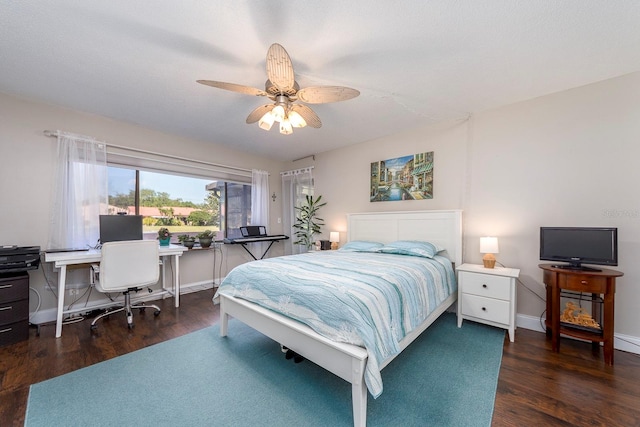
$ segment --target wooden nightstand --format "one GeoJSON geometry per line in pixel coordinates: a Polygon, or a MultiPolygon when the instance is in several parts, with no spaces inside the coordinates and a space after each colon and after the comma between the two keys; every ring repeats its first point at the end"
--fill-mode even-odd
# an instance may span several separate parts
{"type": "Polygon", "coordinates": [[[516,280],[519,275],[519,269],[503,268],[486,269],[482,265],[464,264],[456,268],[458,275],[458,304],[457,309],[458,327],[462,326],[463,319],[470,320],[509,330],[509,338],[512,343],[515,338],[516,290],[516,280]]]}

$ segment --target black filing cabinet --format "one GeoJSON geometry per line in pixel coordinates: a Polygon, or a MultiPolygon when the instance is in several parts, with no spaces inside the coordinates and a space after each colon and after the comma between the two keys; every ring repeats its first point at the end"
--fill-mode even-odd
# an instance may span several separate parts
{"type": "Polygon", "coordinates": [[[0,346],[2,346],[28,339],[29,331],[29,275],[24,271],[23,273],[14,273],[0,274],[0,346]]]}

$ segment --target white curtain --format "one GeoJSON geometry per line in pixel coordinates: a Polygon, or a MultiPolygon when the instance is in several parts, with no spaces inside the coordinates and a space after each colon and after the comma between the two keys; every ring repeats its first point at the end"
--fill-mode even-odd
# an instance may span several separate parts
{"type": "MultiPolygon", "coordinates": [[[[269,176],[268,172],[254,169],[252,173],[251,202],[251,225],[266,226],[268,232],[269,222],[269,176]]],[[[253,243],[254,247],[260,248],[255,250],[263,254],[267,247],[267,243],[253,243]]]]}
{"type": "Polygon", "coordinates": [[[108,185],[106,155],[106,144],[91,138],[58,131],[57,161],[54,172],[52,206],[48,248],[63,248],[95,246],[99,238],[99,214],[107,214],[108,202],[108,185]]]}
{"type": "Polygon", "coordinates": [[[296,241],[294,225],[297,212],[295,208],[305,202],[306,195],[313,195],[313,182],[312,167],[303,169],[291,171],[281,173],[282,179],[282,186],[283,198],[282,196],[283,226],[284,234],[289,235],[290,239],[285,241],[285,255],[302,253],[308,251],[304,245],[297,245],[292,242],[296,241]]]}
{"type": "Polygon", "coordinates": [[[252,170],[251,206],[251,225],[260,225],[268,227],[269,223],[269,174],[267,171],[257,170],[252,170]]]}

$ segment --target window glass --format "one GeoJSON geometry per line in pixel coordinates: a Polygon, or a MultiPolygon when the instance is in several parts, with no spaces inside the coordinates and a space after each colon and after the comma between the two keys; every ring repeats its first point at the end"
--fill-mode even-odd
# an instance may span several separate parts
{"type": "Polygon", "coordinates": [[[215,188],[220,197],[220,222],[227,238],[234,238],[241,237],[240,227],[249,225],[251,222],[251,185],[225,182],[218,182],[215,188]]]}
{"type": "Polygon", "coordinates": [[[120,213],[135,214],[135,199],[136,177],[136,170],[123,168],[108,167],[108,187],[109,203],[108,214],[112,215],[120,213]]]}
{"type": "MultiPolygon", "coordinates": [[[[125,212],[132,215],[137,213],[143,216],[145,238],[155,238],[155,234],[162,227],[167,227],[174,236],[185,234],[194,235],[205,230],[212,230],[214,233],[221,229],[220,191],[215,189],[211,191],[206,189],[207,184],[211,183],[211,179],[194,178],[186,176],[109,166],[109,213],[114,214],[125,212]],[[138,204],[136,204],[136,182],[139,187],[138,204]]],[[[250,204],[244,208],[250,210],[250,204]]],[[[174,237],[172,241],[176,241],[178,237],[174,237]]],[[[243,215],[248,217],[248,212],[243,215]]]]}

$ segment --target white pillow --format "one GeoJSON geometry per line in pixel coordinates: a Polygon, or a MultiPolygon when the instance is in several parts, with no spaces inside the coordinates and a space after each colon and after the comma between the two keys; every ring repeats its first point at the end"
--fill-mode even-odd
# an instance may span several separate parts
{"type": "Polygon", "coordinates": [[[444,249],[432,243],[423,241],[414,241],[403,240],[397,241],[385,245],[377,250],[378,252],[383,253],[405,255],[432,258],[438,253],[444,250],[444,249]]]}
{"type": "Polygon", "coordinates": [[[376,252],[385,245],[379,242],[363,241],[351,241],[342,246],[339,250],[343,251],[352,252],[376,252]]]}

